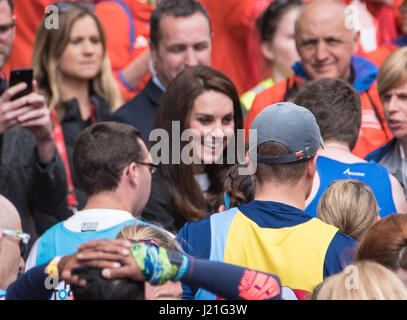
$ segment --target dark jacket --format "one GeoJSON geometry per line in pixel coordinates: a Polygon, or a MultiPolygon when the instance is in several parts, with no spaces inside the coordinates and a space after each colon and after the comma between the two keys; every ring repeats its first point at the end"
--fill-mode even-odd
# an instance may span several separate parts
{"type": "Polygon", "coordinates": [[[146,145],[149,145],[149,135],[153,128],[155,119],[163,92],[153,81],[151,78],[144,89],[135,97],[127,102],[112,115],[111,120],[114,121],[126,123],[134,126],[139,130],[146,145]]]}
{"type": "Polygon", "coordinates": [[[20,214],[23,231],[30,234],[34,240],[36,236],[42,234],[38,226],[47,222],[39,221],[41,217],[45,217],[47,221],[59,221],[63,219],[63,215],[59,210],[62,206],[66,206],[66,177],[63,163],[57,152],[54,160],[50,163],[44,166],[39,163],[37,154],[35,137],[32,133],[25,129],[18,126],[14,126],[2,134],[2,141],[0,171],[0,193],[11,201],[15,206],[20,214]]]}

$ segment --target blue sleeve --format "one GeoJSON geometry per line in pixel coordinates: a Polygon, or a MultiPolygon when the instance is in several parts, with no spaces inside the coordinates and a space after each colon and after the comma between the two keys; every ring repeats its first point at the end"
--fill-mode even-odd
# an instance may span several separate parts
{"type": "Polygon", "coordinates": [[[281,283],[278,277],[271,274],[261,272],[226,263],[212,261],[200,259],[191,259],[189,268],[187,273],[182,280],[183,284],[200,287],[214,293],[218,296],[230,300],[281,300],[281,283]]]}
{"type": "Polygon", "coordinates": [[[52,289],[48,290],[45,286],[45,282],[47,275],[45,272],[48,263],[35,267],[29,270],[23,274],[7,288],[6,300],[48,300],[51,298],[53,291],[52,289]]]}
{"type": "MultiPolygon", "coordinates": [[[[179,231],[177,239],[185,253],[193,257],[198,258],[205,259],[209,259],[210,255],[211,237],[210,218],[207,218],[191,223],[186,223],[183,228],[179,231]]],[[[193,299],[199,287],[191,287],[185,284],[182,284],[183,293],[182,295],[182,299],[190,300],[193,299]]]]}
{"type": "Polygon", "coordinates": [[[325,257],[324,266],[323,277],[325,278],[331,275],[341,272],[346,266],[350,264],[353,259],[358,242],[349,236],[339,232],[337,232],[333,238],[329,246],[325,257]]]}

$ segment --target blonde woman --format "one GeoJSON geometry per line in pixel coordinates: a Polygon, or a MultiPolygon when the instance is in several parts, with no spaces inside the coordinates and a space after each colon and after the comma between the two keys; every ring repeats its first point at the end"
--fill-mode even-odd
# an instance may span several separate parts
{"type": "Polygon", "coordinates": [[[56,29],[47,27],[46,16],[38,29],[34,47],[33,60],[34,77],[37,81],[40,92],[45,96],[52,115],[55,143],[64,162],[68,180],[68,204],[72,207],[82,208],[86,200],[86,196],[84,192],[78,185],[73,171],[71,162],[74,145],[82,130],[94,122],[107,120],[111,112],[120,106],[121,98],[119,90],[110,69],[110,65],[106,52],[106,44],[104,32],[100,22],[88,5],[68,4],[64,2],[54,4],[59,8],[58,25],[56,29]]]}
{"type": "Polygon", "coordinates": [[[356,262],[346,268],[340,273],[329,277],[314,291],[312,299],[317,300],[407,300],[407,289],[395,273],[383,266],[373,261],[364,260],[356,262]]]}
{"type": "Polygon", "coordinates": [[[321,198],[317,208],[317,217],[327,223],[336,226],[340,232],[344,233],[352,237],[356,240],[359,240],[362,234],[379,219],[379,208],[375,197],[370,188],[364,183],[357,180],[346,179],[333,182],[324,193],[321,198]]]}

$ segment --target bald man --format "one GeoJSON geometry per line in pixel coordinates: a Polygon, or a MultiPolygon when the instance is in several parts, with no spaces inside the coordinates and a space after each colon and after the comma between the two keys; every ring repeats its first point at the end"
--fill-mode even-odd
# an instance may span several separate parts
{"type": "Polygon", "coordinates": [[[262,109],[274,103],[288,100],[295,95],[301,85],[306,81],[327,78],[339,78],[348,81],[359,92],[362,102],[362,121],[358,141],[352,151],[355,155],[363,158],[369,153],[388,142],[392,136],[384,119],[383,109],[379,97],[376,84],[377,67],[368,60],[352,55],[357,51],[359,39],[359,32],[353,29],[355,22],[355,17],[349,15],[345,5],[341,1],[331,0],[312,0],[303,7],[296,22],[295,31],[295,40],[300,59],[293,67],[294,75],[290,78],[277,83],[270,88],[257,95],[250,110],[245,118],[245,128],[249,129],[253,120],[262,109]]]}
{"type": "Polygon", "coordinates": [[[20,238],[22,229],[19,214],[13,204],[4,197],[0,195],[0,299],[9,285],[16,279],[19,271],[22,272],[24,269],[24,261],[22,257],[21,258],[20,243],[24,240],[20,238]]]}

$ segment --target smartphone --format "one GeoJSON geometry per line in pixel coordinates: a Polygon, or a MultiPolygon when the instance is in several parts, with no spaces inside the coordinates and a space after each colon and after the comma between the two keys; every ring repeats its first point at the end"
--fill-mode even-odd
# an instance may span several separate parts
{"type": "Polygon", "coordinates": [[[33,70],[28,68],[26,69],[15,69],[11,70],[10,75],[10,87],[22,82],[24,82],[27,84],[27,88],[24,90],[18,93],[11,98],[11,100],[15,100],[28,94],[32,92],[33,70]]]}

